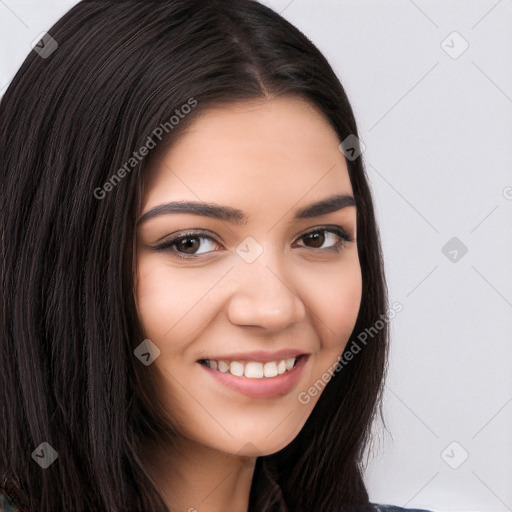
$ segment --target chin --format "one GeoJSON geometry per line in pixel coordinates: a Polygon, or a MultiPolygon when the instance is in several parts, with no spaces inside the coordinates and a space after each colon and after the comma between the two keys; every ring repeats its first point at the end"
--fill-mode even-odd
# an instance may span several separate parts
{"type": "Polygon", "coordinates": [[[280,451],[291,443],[296,436],[293,432],[285,436],[270,436],[262,434],[261,430],[255,431],[249,428],[247,435],[238,437],[236,440],[231,440],[229,446],[219,447],[221,451],[227,452],[237,456],[252,457],[258,457],[271,455],[280,451]]]}

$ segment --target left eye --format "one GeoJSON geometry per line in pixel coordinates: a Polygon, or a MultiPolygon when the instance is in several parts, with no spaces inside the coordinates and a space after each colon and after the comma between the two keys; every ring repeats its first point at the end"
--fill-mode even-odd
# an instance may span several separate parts
{"type": "MultiPolygon", "coordinates": [[[[210,245],[220,245],[214,238],[205,232],[187,233],[176,236],[162,243],[162,244],[153,248],[157,251],[169,251],[173,256],[183,259],[190,259],[195,258],[201,255],[214,252],[219,249],[214,249],[198,251],[202,241],[206,241],[210,245]]],[[[352,241],[351,237],[342,229],[338,227],[333,227],[329,228],[323,228],[312,231],[300,236],[298,240],[302,240],[307,243],[312,243],[314,246],[300,246],[307,248],[325,250],[332,250],[339,251],[341,246],[347,242],[352,241]],[[322,246],[327,242],[335,242],[325,247],[322,246]],[[341,240],[336,242],[336,237],[341,240]]]]}
{"type": "Polygon", "coordinates": [[[317,249],[332,249],[336,248],[341,245],[346,241],[350,241],[350,237],[342,230],[338,228],[332,228],[328,229],[321,229],[314,231],[308,233],[300,237],[301,240],[305,240],[314,243],[312,248],[317,249]],[[325,242],[330,240],[330,241],[334,241],[335,243],[327,247],[321,247],[325,242]],[[341,239],[341,242],[336,242],[335,239],[336,237],[341,239]],[[327,233],[328,236],[324,235],[327,233]]]}

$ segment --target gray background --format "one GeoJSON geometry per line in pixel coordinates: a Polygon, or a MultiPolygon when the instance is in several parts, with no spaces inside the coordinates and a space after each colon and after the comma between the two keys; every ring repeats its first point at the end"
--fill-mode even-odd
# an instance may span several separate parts
{"type": "MultiPolygon", "coordinates": [[[[391,359],[384,404],[388,433],[379,422],[374,425],[375,441],[370,452],[366,477],[372,501],[442,511],[512,511],[512,276],[512,0],[449,1],[445,0],[264,0],[267,4],[296,25],[324,52],[341,79],[354,108],[365,150],[363,155],[374,194],[383,243],[390,299],[402,303],[403,309],[392,321],[391,359]]],[[[77,1],[71,0],[40,1],[0,0],[0,91],[2,95],[35,40],[77,1]]]]}

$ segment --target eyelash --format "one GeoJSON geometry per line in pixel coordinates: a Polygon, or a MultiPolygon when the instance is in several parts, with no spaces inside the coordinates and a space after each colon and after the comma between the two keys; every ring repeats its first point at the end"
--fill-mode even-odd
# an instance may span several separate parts
{"type": "MultiPolygon", "coordinates": [[[[167,251],[171,253],[173,257],[184,260],[190,260],[195,259],[215,251],[212,251],[196,255],[185,255],[175,250],[170,249],[183,239],[192,238],[206,239],[220,245],[211,235],[204,231],[200,231],[198,232],[185,232],[173,237],[172,238],[153,248],[157,252],[167,251]]],[[[314,234],[327,232],[332,233],[340,237],[341,240],[332,246],[324,249],[312,248],[310,249],[317,251],[332,251],[339,252],[346,243],[354,241],[352,237],[342,228],[339,226],[323,226],[307,232],[300,236],[299,240],[309,235],[314,234]]]]}

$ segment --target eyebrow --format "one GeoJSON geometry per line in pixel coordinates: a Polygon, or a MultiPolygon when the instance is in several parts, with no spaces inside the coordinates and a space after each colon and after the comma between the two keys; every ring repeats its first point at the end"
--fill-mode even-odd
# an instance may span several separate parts
{"type": "MultiPolygon", "coordinates": [[[[136,224],[161,215],[172,214],[192,214],[205,216],[233,223],[239,225],[247,223],[249,217],[238,209],[213,203],[196,202],[186,201],[179,201],[159,205],[149,210],[137,219],[136,224]]],[[[356,206],[356,204],[354,196],[345,194],[336,194],[316,202],[296,211],[292,221],[312,218],[340,210],[349,206],[356,206]]]]}

